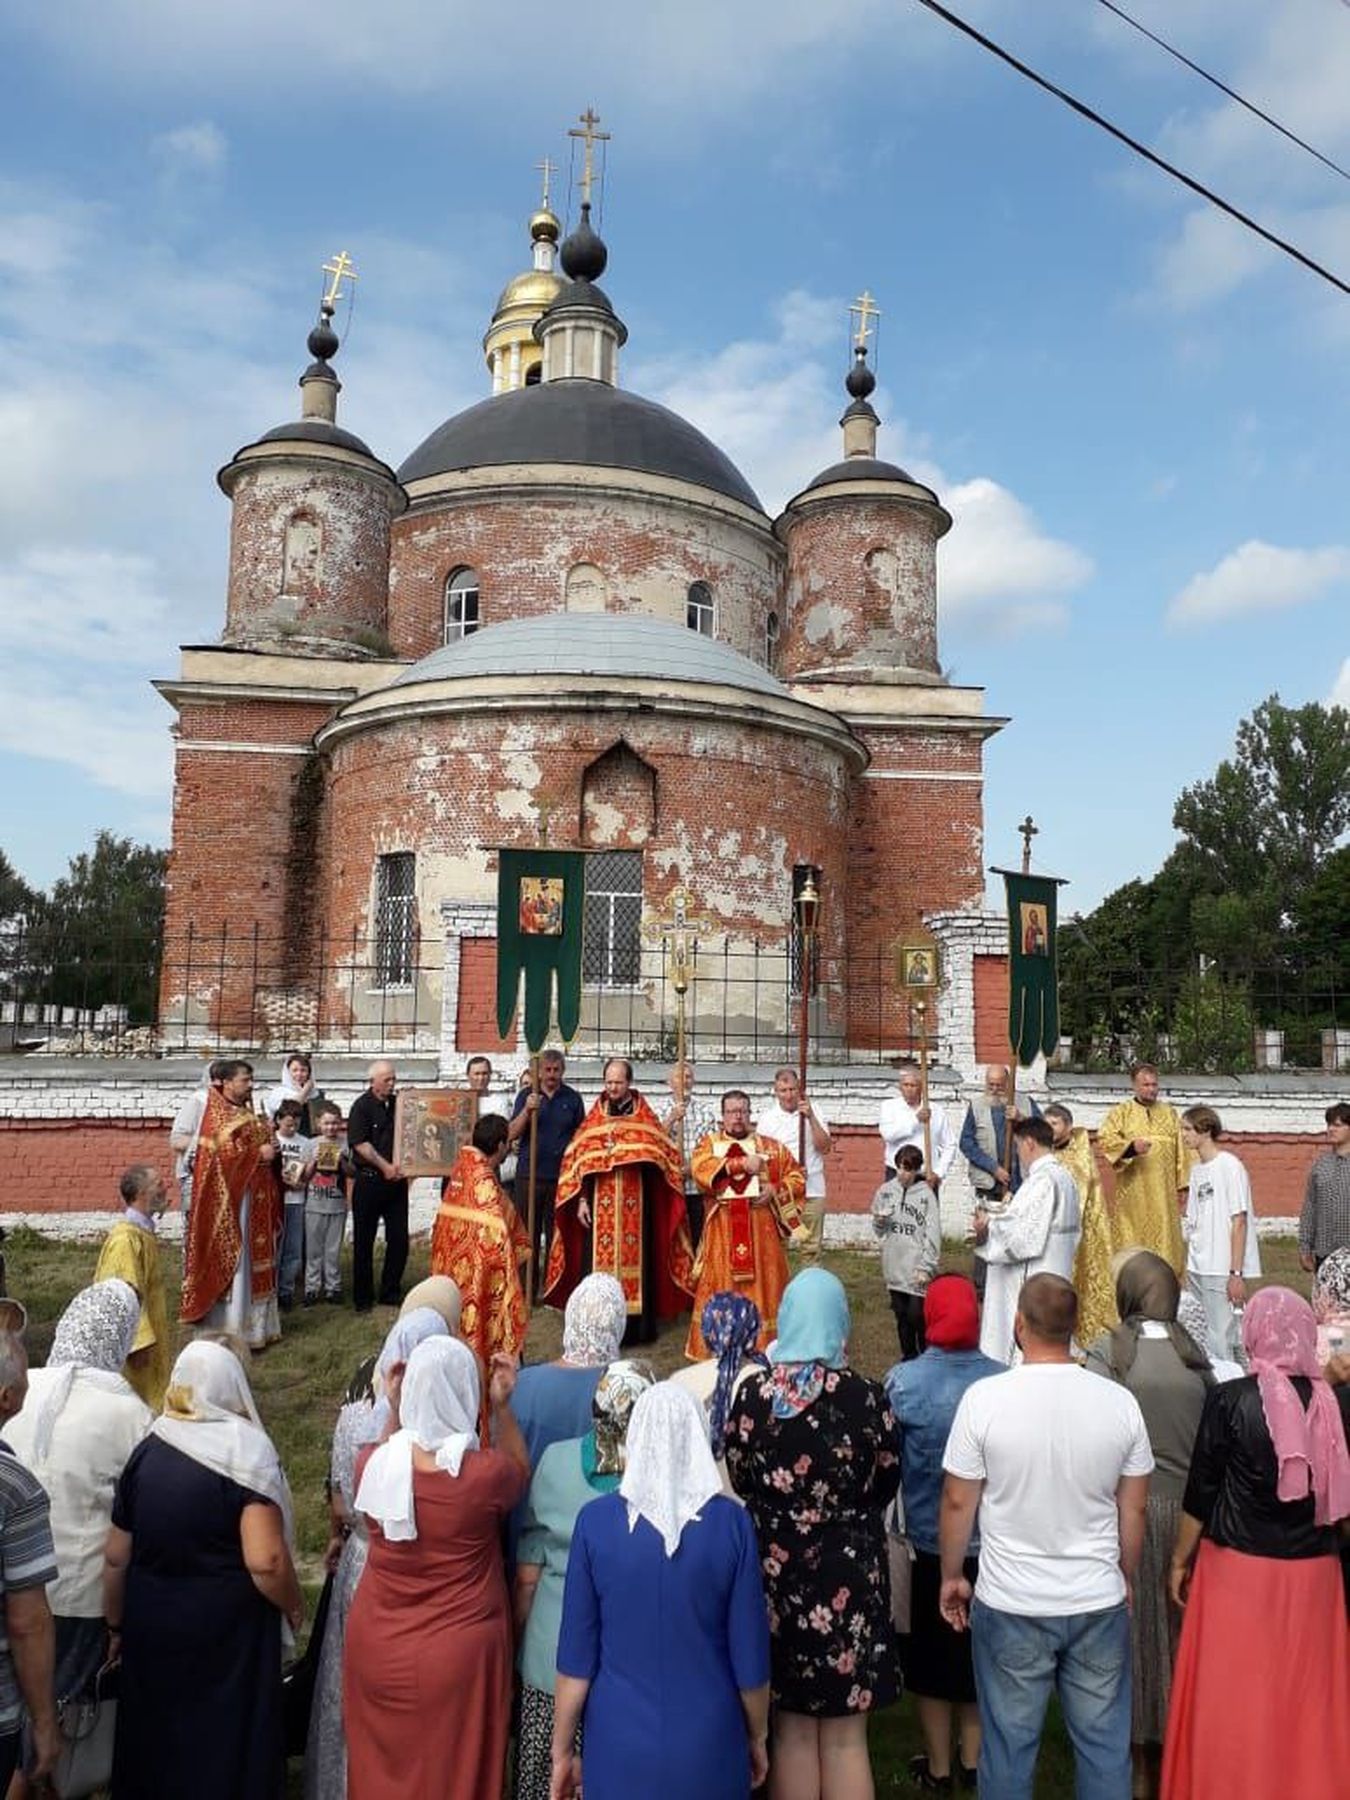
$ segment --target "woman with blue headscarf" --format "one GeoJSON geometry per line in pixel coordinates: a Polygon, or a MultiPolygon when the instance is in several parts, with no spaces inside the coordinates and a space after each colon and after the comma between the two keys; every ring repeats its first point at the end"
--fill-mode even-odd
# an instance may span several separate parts
{"type": "Polygon", "coordinates": [[[702,1405],[708,1424],[710,1443],[728,1497],[735,1497],[724,1459],[725,1436],[734,1394],[743,1381],[768,1366],[767,1358],[757,1348],[761,1332],[761,1317],[757,1304],[746,1295],[726,1290],[712,1295],[703,1307],[699,1325],[711,1356],[674,1372],[668,1379],[687,1390],[702,1405]]]}
{"type": "Polygon", "coordinates": [[[889,1578],[883,1516],[901,1481],[895,1421],[882,1387],[847,1367],[850,1315],[844,1287],[829,1271],[811,1267],[798,1274],[784,1292],[767,1374],[743,1382],[732,1403],[724,1453],[733,1485],[750,1513],[759,1541],[772,1634],[773,1788],[775,1800],[837,1792],[862,1797],[873,1792],[866,1736],[867,1714],[897,1697],[900,1682],[889,1612],[889,1578]]]}

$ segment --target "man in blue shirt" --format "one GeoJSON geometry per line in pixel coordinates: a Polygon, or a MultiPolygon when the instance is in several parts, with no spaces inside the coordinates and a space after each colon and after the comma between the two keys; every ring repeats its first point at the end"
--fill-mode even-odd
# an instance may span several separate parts
{"type": "Polygon", "coordinates": [[[538,1094],[527,1087],[517,1094],[508,1130],[508,1144],[517,1150],[518,1159],[514,1190],[516,1209],[522,1222],[528,1222],[530,1154],[528,1137],[532,1115],[538,1117],[535,1159],[535,1235],[533,1247],[532,1288],[536,1297],[552,1234],[556,1188],[563,1154],[585,1116],[586,1107],[580,1095],[564,1082],[565,1060],[562,1051],[547,1048],[540,1056],[538,1094]]]}

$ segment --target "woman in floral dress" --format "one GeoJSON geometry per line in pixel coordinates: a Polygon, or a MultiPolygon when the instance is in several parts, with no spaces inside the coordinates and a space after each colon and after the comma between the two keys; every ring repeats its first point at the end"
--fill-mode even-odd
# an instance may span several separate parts
{"type": "Polygon", "coordinates": [[[868,1712],[897,1698],[900,1682],[889,1611],[889,1577],[882,1516],[901,1481],[895,1421],[882,1387],[845,1366],[850,1320],[847,1299],[839,1279],[821,1268],[801,1272],[785,1290],[767,1375],[745,1379],[733,1401],[726,1438],[726,1467],[756,1527],[770,1616],[774,1718],[770,1790],[774,1800],[826,1794],[833,1800],[868,1800],[873,1793],[866,1733],[868,1712]]]}

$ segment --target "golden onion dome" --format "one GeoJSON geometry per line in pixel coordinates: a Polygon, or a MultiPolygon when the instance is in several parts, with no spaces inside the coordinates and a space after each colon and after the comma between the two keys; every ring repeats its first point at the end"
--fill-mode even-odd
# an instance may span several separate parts
{"type": "Polygon", "coordinates": [[[557,216],[548,208],[544,207],[534,213],[529,222],[529,230],[532,241],[546,240],[555,243],[560,239],[561,225],[557,216]]]}
{"type": "Polygon", "coordinates": [[[542,314],[554,300],[566,284],[566,278],[556,272],[532,269],[513,278],[502,291],[495,308],[494,320],[510,309],[527,309],[542,314]]]}

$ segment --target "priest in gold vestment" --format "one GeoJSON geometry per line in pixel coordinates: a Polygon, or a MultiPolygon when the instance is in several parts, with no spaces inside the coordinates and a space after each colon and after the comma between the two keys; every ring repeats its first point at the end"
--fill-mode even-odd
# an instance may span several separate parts
{"type": "Polygon", "coordinates": [[[443,1184],[442,1197],[432,1234],[431,1273],[452,1278],[463,1297],[459,1334],[477,1353],[486,1379],[494,1353],[518,1354],[523,1345],[529,1317],[520,1273],[531,1256],[528,1235],[496,1175],[507,1146],[507,1122],[498,1114],[485,1114],[474,1126],[471,1143],[463,1147],[443,1184]]]}
{"type": "Polygon", "coordinates": [[[542,1295],[548,1304],[562,1308],[584,1275],[594,1272],[614,1275],[624,1292],[629,1322],[624,1344],[653,1342],[660,1321],[680,1315],[690,1304],[693,1288],[693,1258],[685,1213],[682,1158],[650,1105],[631,1084],[631,1065],[617,1057],[605,1065],[603,1092],[569,1142],[560,1167],[555,1201],[554,1230],[542,1295]]]}
{"type": "Polygon", "coordinates": [[[176,1354],[176,1341],[171,1332],[156,1224],[167,1202],[163,1174],[147,1165],[129,1166],[120,1179],[120,1193],[125,1213],[110,1229],[102,1245],[93,1280],[121,1279],[132,1287],[140,1300],[140,1316],[129,1356],[123,1370],[124,1377],[141,1399],[157,1414],[162,1408],[176,1354]]]}
{"type": "Polygon", "coordinates": [[[1111,1264],[1116,1247],[1112,1215],[1098,1171],[1095,1150],[1086,1127],[1075,1126],[1069,1108],[1058,1101],[1045,1106],[1044,1115],[1054,1134],[1053,1156],[1071,1173],[1077,1186],[1080,1200],[1081,1234],[1072,1277],[1079,1301],[1078,1320],[1074,1335],[1084,1347],[1119,1323],[1111,1264]]]}
{"type": "Polygon", "coordinates": [[[722,1129],[703,1136],[690,1155],[691,1172],[705,1196],[704,1226],[696,1269],[696,1292],[685,1354],[698,1361],[711,1355],[699,1326],[705,1302],[716,1293],[733,1292],[752,1299],[760,1312],[761,1330],[757,1347],[762,1351],[775,1336],[778,1306],[790,1276],[784,1241],[807,1242],[810,1236],[804,1221],[805,1175],[792,1153],[777,1140],[752,1131],[748,1095],[735,1089],[722,1096],[722,1129]]]}
{"type": "Polygon", "coordinates": [[[1180,1224],[1192,1157],[1181,1141],[1179,1116],[1174,1107],[1159,1099],[1159,1072],[1150,1064],[1139,1064],[1132,1073],[1133,1096],[1110,1109],[1098,1131],[1098,1147],[1115,1171],[1115,1241],[1120,1245],[1139,1245],[1164,1258],[1179,1276],[1184,1276],[1185,1252],[1180,1224]]]}

